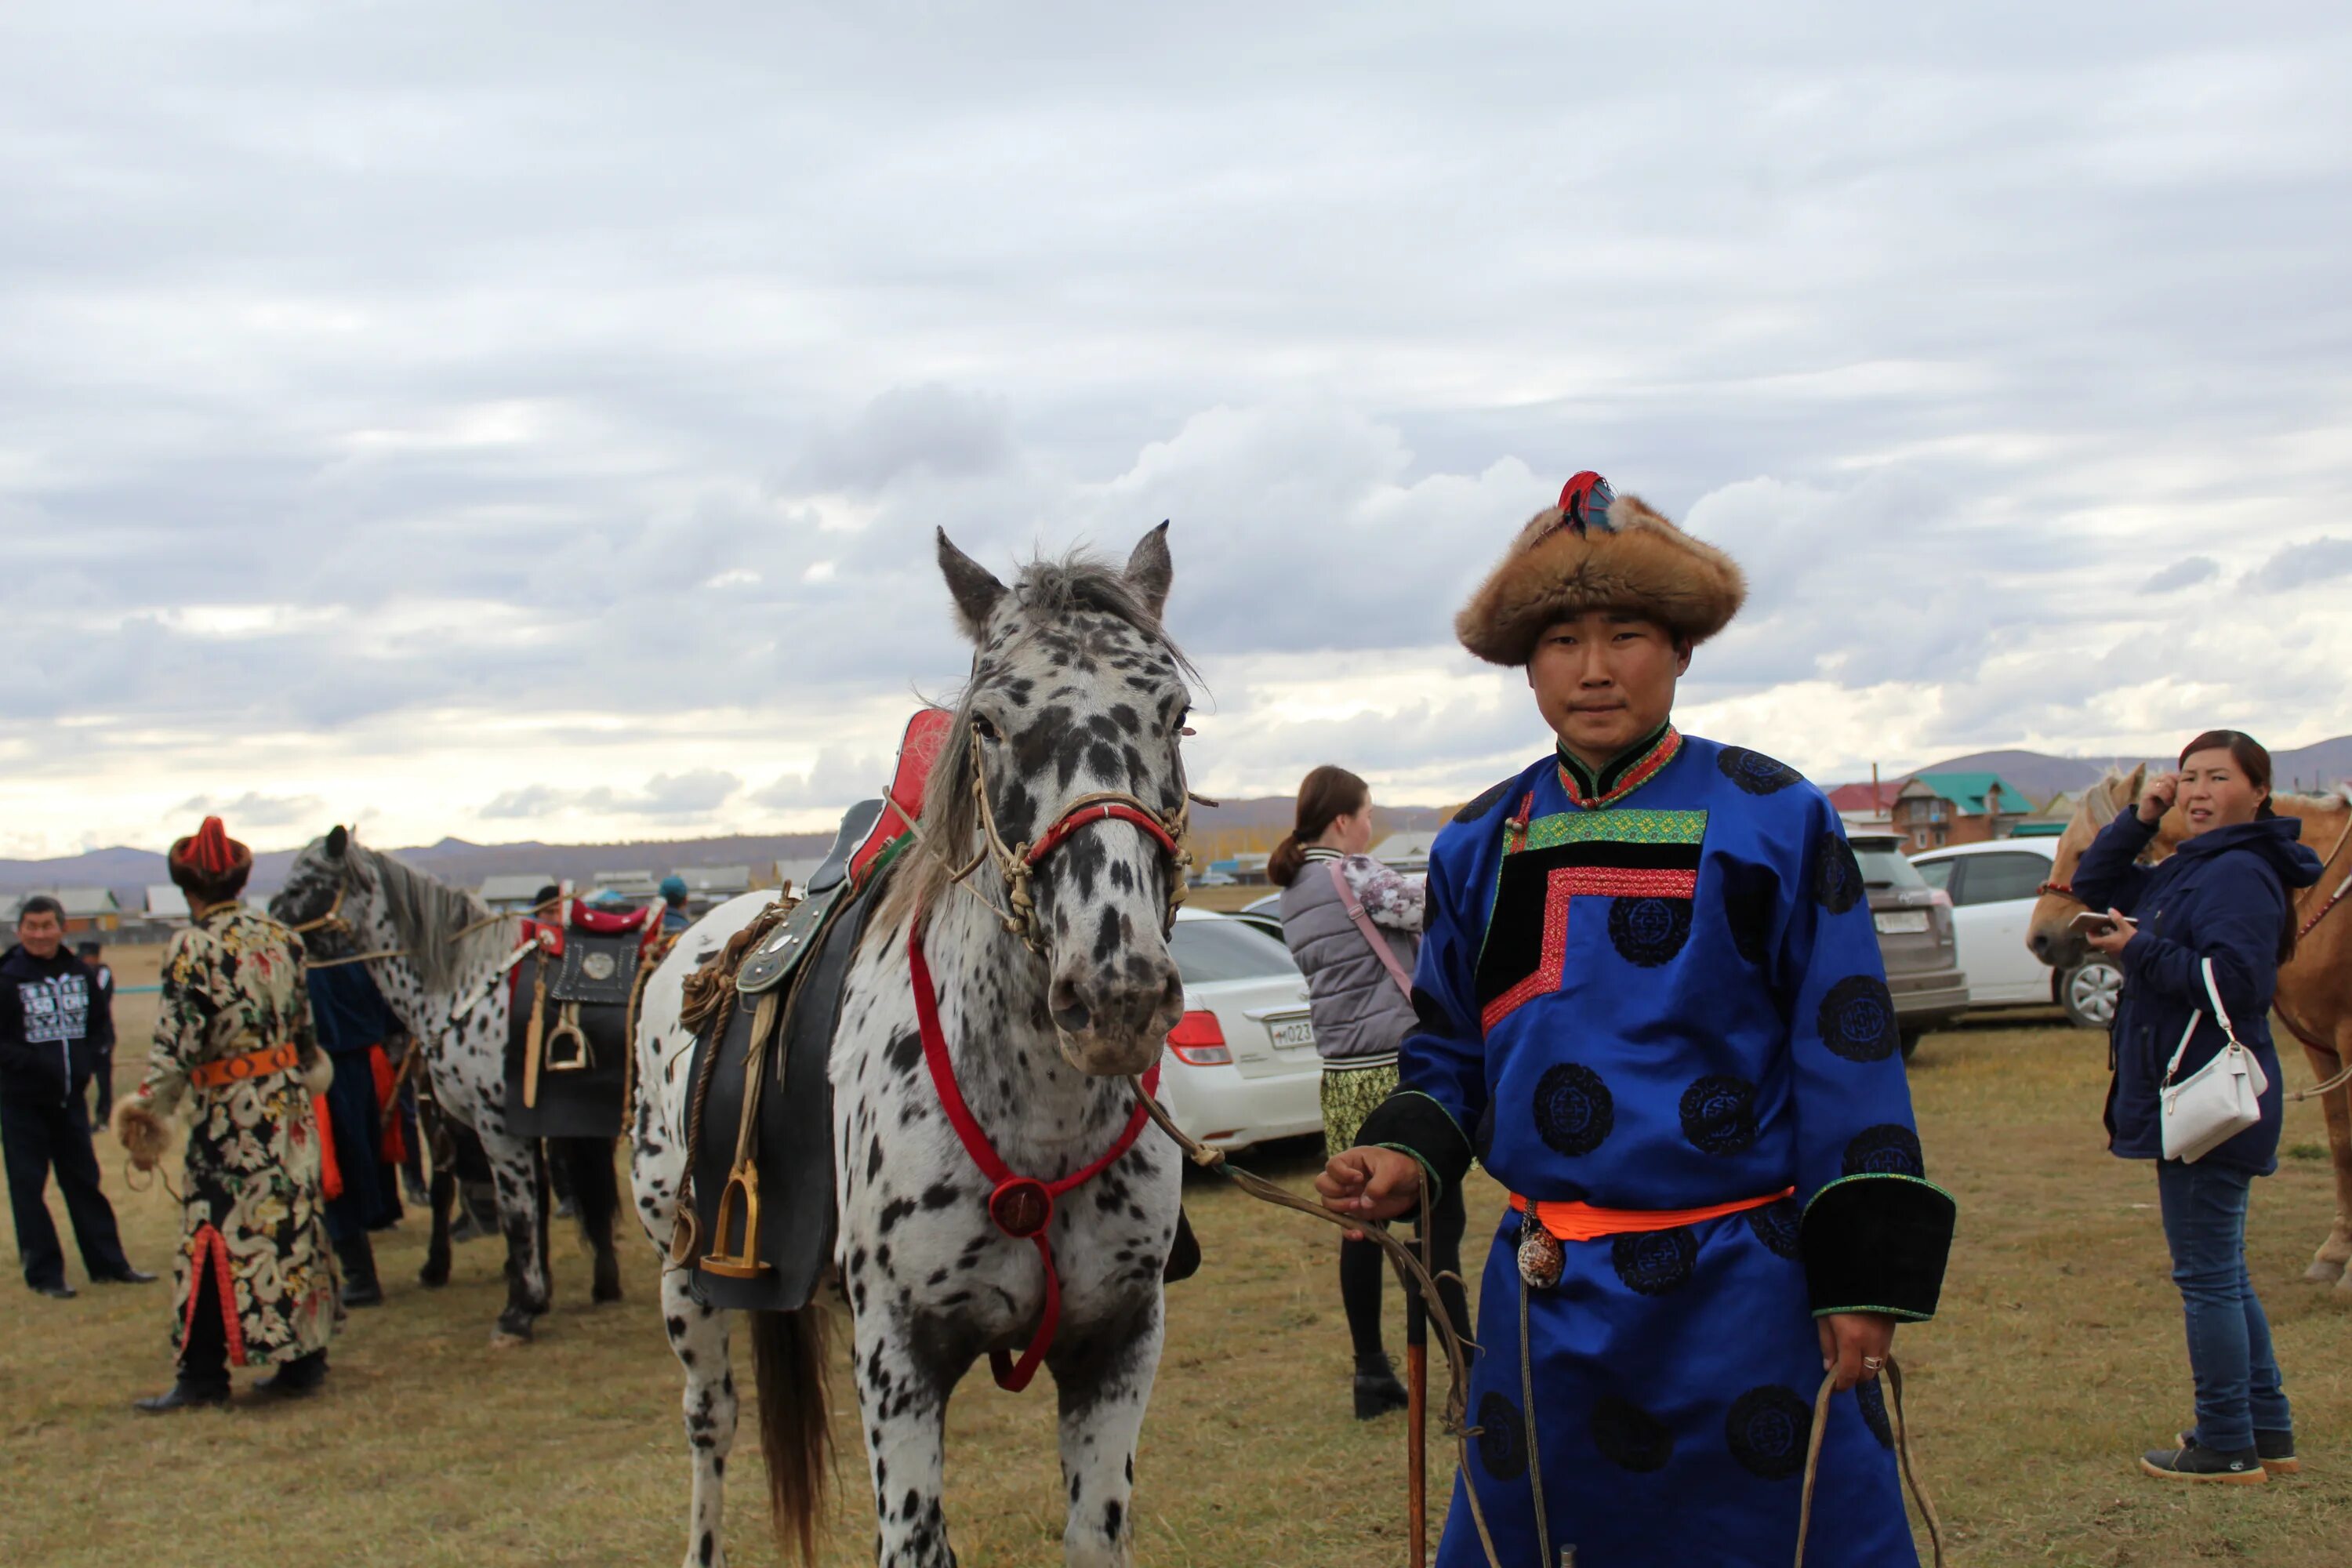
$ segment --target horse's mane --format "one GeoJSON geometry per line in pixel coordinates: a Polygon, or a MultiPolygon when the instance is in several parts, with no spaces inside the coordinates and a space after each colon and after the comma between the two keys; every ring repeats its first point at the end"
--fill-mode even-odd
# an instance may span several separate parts
{"type": "Polygon", "coordinates": [[[499,924],[488,925],[459,937],[456,934],[491,914],[474,894],[442,881],[391,856],[352,841],[348,849],[354,864],[363,866],[383,904],[400,946],[405,949],[427,992],[447,992],[474,966],[501,957],[512,936],[499,924]]]}
{"type": "MultiPolygon", "coordinates": [[[[956,697],[953,718],[927,784],[915,854],[905,857],[895,874],[877,918],[887,926],[948,896],[953,872],[961,869],[979,828],[969,736],[980,662],[976,655],[971,679],[956,697]]],[[[1105,612],[1126,623],[1167,653],[1183,679],[1196,680],[1198,673],[1119,567],[1089,552],[1075,550],[1057,559],[1037,558],[1022,568],[1009,590],[1031,632],[1042,629],[1077,611],[1105,612]]]]}

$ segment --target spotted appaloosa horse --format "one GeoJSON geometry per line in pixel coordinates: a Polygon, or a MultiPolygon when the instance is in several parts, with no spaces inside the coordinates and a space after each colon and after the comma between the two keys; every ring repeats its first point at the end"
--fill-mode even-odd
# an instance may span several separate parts
{"type": "MultiPolygon", "coordinates": [[[[508,1300],[496,1323],[495,1343],[526,1342],[550,1301],[545,1197],[536,1142],[509,1133],[505,1110],[505,1054],[510,1018],[509,986],[491,978],[517,939],[513,921],[488,922],[492,913],[474,895],[358,842],[349,829],[339,826],[299,852],[270,910],[289,925],[335,917],[351,927],[351,940],[368,959],[370,976],[425,1055],[434,1098],[442,1112],[477,1133],[491,1165],[501,1232],[507,1244],[508,1300]],[[467,1015],[453,1026],[450,1015],[469,1001],[467,1015]]],[[[609,1139],[556,1139],[549,1145],[570,1170],[579,1222],[594,1255],[593,1300],[618,1300],[622,1290],[613,1230],[619,1203],[609,1139]]],[[[428,1287],[446,1283],[448,1265],[444,1215],[436,1211],[435,1246],[420,1276],[428,1287]]]]}
{"type": "MultiPolygon", "coordinates": [[[[944,1415],[950,1392],[983,1353],[1025,1349],[1040,1320],[1046,1276],[1036,1248],[991,1222],[990,1186],[952,1128],[925,1062],[910,973],[909,927],[919,922],[946,1047],[970,1111],[1013,1171],[1050,1181],[1082,1170],[1115,1144],[1135,1104],[1124,1079],[1150,1066],[1181,1012],[1181,983],[1165,941],[1175,868],[1162,845],[1131,821],[1092,821],[1035,866],[1036,952],[948,878],[983,849],[971,737],[999,833],[1008,846],[1036,839],[1081,795],[1119,791],[1174,822],[1187,799],[1181,755],[1190,668],[1160,627],[1171,570],[1162,526],[1146,534],[1123,571],[1083,557],[1029,565],[1009,588],[940,536],[940,560],[976,657],[929,788],[919,837],[893,872],[850,968],[830,1060],[839,1227],[835,1264],[851,1315],[857,1387],[884,1568],[945,1568],[953,1562],[942,1505],[944,1415]]],[[[1131,1563],[1133,1454],[1162,1344],[1162,1270],[1178,1226],[1181,1160],[1169,1139],[1150,1126],[1120,1159],[1055,1205],[1048,1230],[1063,1290],[1060,1329],[1045,1363],[1058,1385],[1067,1564],[1097,1568],[1131,1563]]],[[[758,911],[755,894],[721,906],[688,932],[648,984],[640,1030],[634,1171],[638,1215],[657,1247],[670,1244],[686,1168],[691,1039],[677,1022],[685,974],[758,911]]],[[[800,1313],[751,1313],[762,1433],[779,1534],[813,1557],[814,1516],[827,1468],[821,1300],[800,1313]]],[[[694,1465],[689,1568],[723,1562],[721,1479],[738,1421],[726,1317],[694,1301],[684,1269],[664,1276],[665,1324],[686,1378],[685,1411],[694,1465]]],[[[1005,881],[985,858],[970,883],[991,903],[1007,903],[1005,881]]]]}
{"type": "MultiPolygon", "coordinates": [[[[2317,854],[2330,858],[2318,883],[2293,899],[2296,924],[2304,929],[2294,956],[2279,971],[2274,1012],[2302,1044],[2319,1083],[2336,1078],[2352,1059],[2352,900],[2332,909],[2328,901],[2344,889],[2352,864],[2347,828],[2352,828],[2352,799],[2279,795],[2273,801],[2277,813],[2304,822],[2303,841],[2317,854]]],[[[2145,766],[2129,774],[2112,773],[2085,793],[2056,848],[2051,884],[2037,904],[2028,928],[2027,945],[2046,963],[2062,969],[2080,961],[2088,949],[2067,924],[2084,906],[2067,890],[2083,855],[2102,827],[2122,811],[2134,809],[2147,782],[2145,766]]],[[[2305,1279],[2352,1291],[2352,1084],[2321,1095],[2338,1203],[2329,1234],[2315,1253],[2305,1279]]],[[[2177,805],[2160,822],[2150,857],[2160,860],[2176,849],[2185,834],[2185,822],[2177,805]]]]}

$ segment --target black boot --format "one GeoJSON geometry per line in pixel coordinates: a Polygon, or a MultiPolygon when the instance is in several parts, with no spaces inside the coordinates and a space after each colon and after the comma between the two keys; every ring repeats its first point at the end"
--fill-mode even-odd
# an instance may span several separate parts
{"type": "Polygon", "coordinates": [[[230,1402],[229,1389],[224,1384],[216,1386],[194,1384],[184,1376],[163,1394],[134,1402],[133,1409],[154,1415],[194,1408],[226,1408],[230,1402]]]}
{"type": "Polygon", "coordinates": [[[369,1237],[363,1230],[351,1237],[336,1243],[334,1248],[342,1274],[342,1303],[348,1309],[358,1309],[380,1305],[384,1300],[369,1237]]]}
{"type": "Polygon", "coordinates": [[[2178,1450],[2152,1450],[2142,1457],[2141,1465],[2144,1473],[2161,1479],[2197,1482],[2250,1485],[2263,1484],[2269,1479],[2256,1449],[2250,1447],[2242,1451],[2226,1452],[2204,1447],[2192,1439],[2178,1450]]]}
{"type": "Polygon", "coordinates": [[[1391,1411],[1408,1407],[1409,1394],[1396,1376],[1391,1363],[1386,1353],[1358,1357],[1353,1389],[1356,1419],[1371,1420],[1391,1411]]]}
{"type": "Polygon", "coordinates": [[[257,1394],[280,1398],[304,1396],[315,1392],[323,1382],[328,1369],[326,1350],[320,1349],[283,1363],[278,1371],[257,1385],[255,1391],[257,1394]]]}

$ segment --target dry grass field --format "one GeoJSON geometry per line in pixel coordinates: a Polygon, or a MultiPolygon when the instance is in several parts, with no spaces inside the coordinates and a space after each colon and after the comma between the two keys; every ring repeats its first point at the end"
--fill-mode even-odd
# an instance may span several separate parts
{"type": "MultiPolygon", "coordinates": [[[[416,1568],[675,1563],[682,1551],[685,1483],[675,1371],[655,1319],[653,1253],[632,1233],[630,1301],[591,1310],[585,1256],[571,1233],[557,1237],[557,1305],[531,1348],[498,1353],[487,1342],[501,1293],[493,1243],[461,1247],[454,1283],[430,1294],[413,1282],[424,1238],[415,1218],[380,1242],[391,1301],[352,1320],[324,1395],[301,1405],[150,1421],[127,1407],[167,1381],[163,1287],[90,1289],[71,1304],[0,1294],[0,1563],[146,1568],[218,1563],[373,1564],[416,1568]]],[[[2276,1568],[2339,1568],[2352,1551],[2352,1296],[2298,1282],[2332,1207],[2314,1110],[2291,1110],[2286,1168],[2258,1188],[2252,1251],[2299,1412],[2306,1475],[2263,1489],[2179,1489],[2139,1478],[2131,1460],[2189,1417],[2188,1378],[2148,1168],[2111,1161],[2099,1145],[2104,1039],[2033,1019],[2031,1026],[1977,1026],[1930,1037],[1913,1067],[1930,1168],[1959,1195],[1964,1227],[1940,1322],[1904,1332],[1921,1455],[1960,1564],[2132,1568],[2237,1561],[2276,1568]]],[[[1171,1292],[1170,1344],[1138,1464],[1139,1560],[1156,1568],[1362,1568],[1402,1562],[1402,1419],[1360,1426],[1346,1412],[1347,1349],[1331,1277],[1329,1232],[1254,1205],[1211,1178],[1195,1180],[1188,1200],[1208,1258],[1202,1275],[1171,1292]]],[[[951,1407],[950,1510],[961,1561],[974,1568],[1057,1563],[1061,1515],[1049,1394],[1003,1395],[978,1376],[951,1407]]],[[[871,1562],[863,1470],[843,1380],[844,1492],[825,1563],[871,1562]]],[[[114,1147],[100,1146],[135,1260],[163,1268],[174,1221],[161,1194],[121,1192],[114,1147]]],[[[748,1436],[739,1452],[730,1532],[739,1563],[774,1563],[748,1436]]],[[[1297,1145],[1258,1152],[1257,1167],[1303,1184],[1314,1153],[1297,1145]]],[[[152,998],[123,999],[125,1039],[142,1040],[152,998]]],[[[1487,1184],[1473,1205],[1491,1216],[1500,1197],[1487,1184]]]]}

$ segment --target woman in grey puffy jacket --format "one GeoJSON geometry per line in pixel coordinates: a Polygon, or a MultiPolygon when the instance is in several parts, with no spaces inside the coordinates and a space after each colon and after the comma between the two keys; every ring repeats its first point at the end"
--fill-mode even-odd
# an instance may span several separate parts
{"type": "MultiPolygon", "coordinates": [[[[1408,986],[1423,921],[1423,888],[1369,857],[1372,830],[1370,795],[1365,780],[1344,769],[1326,764],[1311,771],[1300,785],[1295,827],[1269,858],[1268,878],[1285,889],[1280,905],[1286,942],[1307,980],[1317,1047],[1323,1064],[1321,1095],[1328,1155],[1352,1147],[1365,1117],[1397,1086],[1397,1047],[1416,1025],[1408,986]]],[[[1381,1282],[1386,1265],[1376,1242],[1342,1240],[1339,1265],[1341,1294],[1355,1352],[1354,1405],[1359,1419],[1369,1419],[1407,1403],[1381,1342],[1381,1282]]],[[[1470,1324],[1459,1276],[1459,1247],[1465,1218],[1459,1187],[1450,1185],[1428,1217],[1434,1268],[1458,1277],[1440,1286],[1451,1321],[1466,1339],[1470,1324]]]]}

